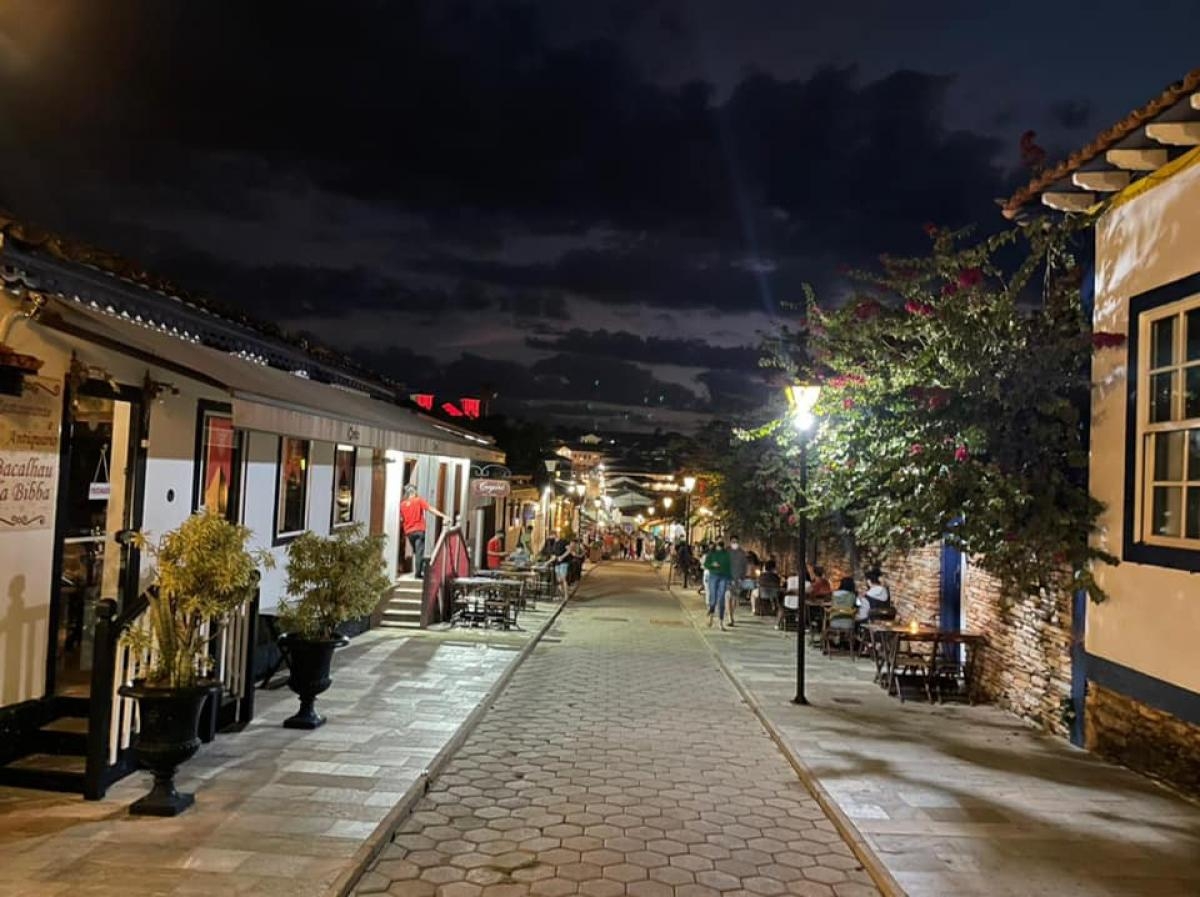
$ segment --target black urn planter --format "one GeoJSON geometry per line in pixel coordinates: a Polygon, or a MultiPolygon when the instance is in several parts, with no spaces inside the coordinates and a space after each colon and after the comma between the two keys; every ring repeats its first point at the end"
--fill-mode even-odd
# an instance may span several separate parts
{"type": "Polygon", "coordinates": [[[288,633],[279,638],[279,646],[289,664],[289,677],[287,683],[290,689],[299,696],[301,704],[299,711],[293,716],[284,721],[283,726],[289,728],[312,730],[324,724],[326,718],[316,713],[314,707],[316,696],[328,689],[331,683],[330,669],[334,650],[349,644],[349,639],[342,634],[328,640],[307,640],[288,633]]]}
{"type": "Polygon", "coordinates": [[[211,682],[184,688],[168,688],[147,686],[143,680],[137,680],[131,685],[121,686],[120,695],[138,700],[140,727],[135,747],[135,753],[141,765],[154,773],[154,786],[148,794],[131,805],[130,814],[169,817],[178,815],[194,803],[194,795],[177,791],[174,780],[177,767],[195,754],[201,743],[198,734],[199,719],[206,700],[217,686],[211,682]]]}

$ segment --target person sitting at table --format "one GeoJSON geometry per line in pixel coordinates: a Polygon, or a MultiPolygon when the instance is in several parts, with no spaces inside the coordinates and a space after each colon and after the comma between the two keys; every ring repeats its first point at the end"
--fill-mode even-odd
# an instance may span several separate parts
{"type": "Polygon", "coordinates": [[[852,650],[854,645],[858,599],[853,578],[845,577],[840,581],[838,589],[830,595],[830,605],[826,619],[823,646],[827,650],[834,639],[846,638],[852,650]]]}
{"type": "Polygon", "coordinates": [[[531,559],[526,547],[523,543],[519,543],[515,549],[508,555],[508,561],[516,567],[521,568],[529,566],[531,559]]]}
{"type": "Polygon", "coordinates": [[[870,616],[875,619],[894,619],[896,614],[895,608],[891,601],[890,592],[886,585],[882,584],[882,573],[877,567],[867,571],[868,588],[863,596],[869,604],[870,616]]]}
{"type": "Polygon", "coordinates": [[[833,590],[823,567],[818,565],[813,565],[813,572],[814,578],[809,593],[810,598],[825,598],[832,594],[833,590]]]}
{"type": "Polygon", "coordinates": [[[752,613],[757,614],[759,606],[773,611],[779,602],[782,582],[777,571],[774,559],[769,559],[758,576],[756,589],[752,596],[752,613]]]}

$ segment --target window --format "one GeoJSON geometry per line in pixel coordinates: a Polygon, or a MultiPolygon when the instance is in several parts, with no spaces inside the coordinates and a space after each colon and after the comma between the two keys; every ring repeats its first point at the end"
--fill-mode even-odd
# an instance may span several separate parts
{"type": "MultiPolygon", "coordinates": [[[[1127,369],[1130,400],[1126,404],[1126,432],[1121,560],[1200,573],[1200,273],[1194,273],[1132,297],[1129,301],[1129,335],[1127,369]]],[[[1104,449],[1096,444],[1093,453],[1104,449]]]]}
{"type": "Polygon", "coordinates": [[[284,541],[301,533],[306,529],[309,441],[288,437],[282,437],[280,446],[279,477],[277,488],[276,521],[276,542],[284,541]]]}
{"type": "Polygon", "coordinates": [[[332,524],[334,528],[350,525],[354,522],[354,505],[355,477],[357,461],[357,449],[353,446],[338,444],[335,450],[333,476],[332,524]]]}
{"type": "Polygon", "coordinates": [[[219,514],[232,521],[239,520],[241,484],[241,432],[234,428],[229,405],[201,401],[198,408],[196,447],[196,470],[194,478],[192,506],[194,510],[206,509],[219,514]]]}

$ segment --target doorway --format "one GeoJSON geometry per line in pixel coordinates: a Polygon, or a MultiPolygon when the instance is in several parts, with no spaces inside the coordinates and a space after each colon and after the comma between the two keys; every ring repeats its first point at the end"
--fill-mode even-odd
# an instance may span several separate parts
{"type": "Polygon", "coordinates": [[[71,394],[64,423],[64,453],[56,530],[56,569],[50,673],[53,694],[82,698],[89,695],[94,653],[93,639],[97,604],[103,598],[115,598],[121,606],[138,587],[137,551],[117,535],[140,525],[141,489],[144,472],[142,402],[140,393],[128,388],[88,382],[71,394]]]}
{"type": "Polygon", "coordinates": [[[944,539],[941,550],[940,603],[939,614],[939,626],[944,631],[960,631],[962,627],[962,616],[961,603],[963,556],[961,551],[944,539]]]}

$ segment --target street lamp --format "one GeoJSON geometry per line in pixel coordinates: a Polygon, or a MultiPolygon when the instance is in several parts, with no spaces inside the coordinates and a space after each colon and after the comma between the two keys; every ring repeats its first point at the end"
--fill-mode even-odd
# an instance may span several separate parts
{"type": "Polygon", "coordinates": [[[806,577],[807,545],[807,449],[810,431],[815,422],[813,410],[820,394],[820,385],[794,384],[786,389],[791,420],[800,441],[800,474],[799,493],[801,509],[799,516],[799,556],[797,610],[797,669],[796,692],[792,703],[799,705],[808,705],[805,693],[805,649],[806,633],[804,581],[806,577]]]}
{"type": "MultiPolygon", "coordinates": [[[[684,476],[683,481],[682,490],[685,494],[685,543],[688,547],[689,557],[691,549],[691,522],[690,503],[691,495],[696,485],[696,477],[692,476],[684,476]]],[[[688,587],[689,569],[690,565],[684,565],[683,578],[683,587],[685,591],[688,587]]]]}

